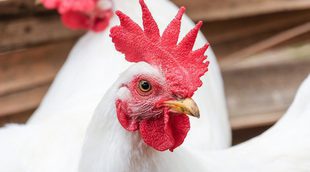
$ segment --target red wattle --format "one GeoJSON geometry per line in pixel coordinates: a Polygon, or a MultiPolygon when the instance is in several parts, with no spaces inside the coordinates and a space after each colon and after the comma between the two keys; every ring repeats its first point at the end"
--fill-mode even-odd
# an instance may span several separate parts
{"type": "Polygon", "coordinates": [[[141,137],[146,144],[150,146],[159,151],[163,151],[168,150],[172,151],[183,143],[186,136],[190,128],[190,124],[189,117],[183,114],[179,114],[170,112],[168,108],[164,110],[163,114],[159,116],[152,118],[140,120],[130,118],[127,113],[130,113],[130,109],[128,107],[126,102],[122,102],[121,100],[116,100],[116,107],[117,117],[121,125],[127,130],[132,132],[139,129],[141,137]]]}
{"type": "Polygon", "coordinates": [[[139,127],[139,123],[137,121],[130,118],[128,116],[125,112],[127,112],[128,111],[126,103],[122,103],[122,101],[117,99],[116,104],[117,117],[120,123],[126,130],[131,131],[136,131],[139,127]]]}
{"type": "Polygon", "coordinates": [[[189,119],[186,115],[172,113],[165,110],[164,115],[163,115],[158,118],[154,119],[154,118],[142,120],[140,123],[140,133],[142,138],[146,144],[150,146],[159,151],[163,151],[168,150],[173,151],[174,149],[182,144],[190,128],[190,124],[189,119]]]}

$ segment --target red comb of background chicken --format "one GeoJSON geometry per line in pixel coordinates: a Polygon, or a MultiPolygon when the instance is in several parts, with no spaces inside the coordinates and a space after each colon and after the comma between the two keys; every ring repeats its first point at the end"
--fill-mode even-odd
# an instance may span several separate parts
{"type": "Polygon", "coordinates": [[[178,44],[178,39],[180,31],[181,20],[185,11],[184,7],[180,8],[179,12],[165,30],[161,37],[157,25],[144,1],[140,0],[140,4],[142,9],[144,30],[136,23],[126,15],[118,10],[116,13],[120,20],[120,26],[116,26],[111,29],[111,36],[117,50],[124,54],[127,60],[131,62],[139,62],[143,61],[161,68],[170,84],[172,90],[176,95],[180,95],[186,97],[191,97],[198,87],[202,85],[200,78],[208,69],[209,61],[205,62],[207,57],[204,54],[208,47],[208,44],[195,51],[192,51],[199,30],[202,25],[201,20],[178,44]]]}
{"type": "Polygon", "coordinates": [[[105,0],[106,6],[102,5],[102,1],[96,0],[38,0],[48,9],[57,9],[60,14],[61,14],[61,18],[64,24],[68,27],[72,29],[82,29],[91,30],[96,32],[103,31],[107,26],[108,28],[110,18],[113,16],[113,8],[106,4],[113,4],[109,0],[105,0]]]}

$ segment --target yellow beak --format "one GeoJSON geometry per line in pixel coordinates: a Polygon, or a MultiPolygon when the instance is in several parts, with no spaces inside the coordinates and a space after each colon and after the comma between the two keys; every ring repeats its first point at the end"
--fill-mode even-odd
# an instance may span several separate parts
{"type": "Polygon", "coordinates": [[[170,109],[179,113],[187,114],[188,115],[199,118],[200,116],[199,109],[197,105],[194,100],[190,98],[185,98],[187,99],[175,100],[171,100],[163,102],[164,106],[171,108],[170,109]]]}

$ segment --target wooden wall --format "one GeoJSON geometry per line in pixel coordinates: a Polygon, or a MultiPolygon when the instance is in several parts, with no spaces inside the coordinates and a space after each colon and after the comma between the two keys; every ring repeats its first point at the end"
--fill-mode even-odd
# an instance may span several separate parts
{"type": "MultiPolygon", "coordinates": [[[[179,6],[183,5],[187,6],[188,14],[194,21],[203,20],[205,24],[202,30],[207,37],[219,59],[222,69],[228,105],[236,143],[253,136],[267,128],[279,119],[290,103],[300,83],[310,72],[310,31],[310,0],[270,0],[266,1],[256,0],[225,0],[221,1],[203,0],[172,0],[179,6]]],[[[34,0],[0,0],[0,125],[10,122],[25,122],[38,105],[56,74],[66,58],[68,53],[76,41],[84,32],[80,31],[72,31],[63,27],[55,11],[47,11],[40,6],[34,4],[34,0]]]]}

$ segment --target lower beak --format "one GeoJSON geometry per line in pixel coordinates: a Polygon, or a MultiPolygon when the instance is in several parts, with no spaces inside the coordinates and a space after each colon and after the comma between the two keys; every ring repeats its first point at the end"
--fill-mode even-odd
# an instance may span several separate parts
{"type": "Polygon", "coordinates": [[[163,102],[164,106],[171,108],[170,109],[179,113],[187,114],[188,115],[199,118],[200,116],[199,110],[197,105],[194,100],[190,98],[185,98],[187,99],[175,100],[171,100],[163,102]]]}

